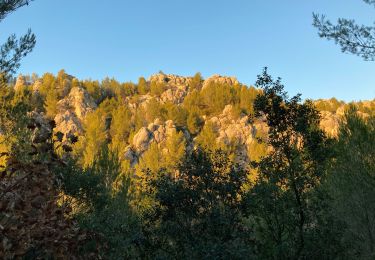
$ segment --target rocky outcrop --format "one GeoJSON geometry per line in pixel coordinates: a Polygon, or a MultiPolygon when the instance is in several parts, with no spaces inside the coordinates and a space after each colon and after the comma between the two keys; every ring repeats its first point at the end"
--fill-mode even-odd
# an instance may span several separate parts
{"type": "Polygon", "coordinates": [[[210,122],[214,125],[217,130],[218,134],[217,142],[222,144],[228,145],[234,142],[238,144],[245,144],[249,142],[253,137],[254,132],[253,127],[249,122],[249,117],[245,115],[240,116],[238,119],[234,119],[232,115],[232,111],[233,109],[231,105],[227,105],[219,116],[215,116],[208,120],[210,122]]]}
{"type": "Polygon", "coordinates": [[[54,132],[60,132],[64,134],[64,140],[73,136],[80,136],[83,132],[82,123],[86,115],[90,112],[94,111],[97,106],[92,97],[88,94],[86,90],[80,87],[73,87],[68,96],[64,98],[57,103],[59,113],[54,118],[56,125],[54,132]]]}
{"type": "Polygon", "coordinates": [[[147,149],[153,138],[153,133],[147,128],[146,127],[142,127],[133,138],[132,144],[134,148],[135,151],[139,154],[140,154],[147,150],[147,149]]]}
{"type": "MultiPolygon", "coordinates": [[[[136,164],[144,152],[149,148],[152,143],[157,143],[159,147],[163,146],[168,138],[176,131],[176,127],[171,119],[163,123],[159,119],[155,119],[155,121],[151,123],[146,127],[142,127],[134,136],[132,140],[130,145],[125,149],[124,158],[130,161],[132,166],[136,164]]],[[[191,142],[191,138],[189,133],[184,129],[183,132],[185,139],[191,142]]],[[[191,150],[191,145],[186,148],[191,150]]]]}
{"type": "Polygon", "coordinates": [[[79,119],[81,120],[90,112],[95,110],[97,106],[94,100],[93,99],[84,88],[80,87],[76,87],[72,88],[68,96],[59,101],[57,105],[60,112],[64,112],[67,110],[72,110],[79,119]]]}
{"type": "Polygon", "coordinates": [[[206,79],[203,84],[203,88],[202,89],[206,88],[209,84],[214,83],[225,84],[230,85],[234,85],[239,84],[238,80],[234,77],[221,76],[216,74],[206,79]]]}
{"type": "Polygon", "coordinates": [[[171,102],[175,104],[181,104],[187,94],[187,87],[183,88],[170,88],[166,90],[166,91],[162,93],[159,100],[163,103],[171,102]]]}
{"type": "Polygon", "coordinates": [[[33,144],[37,144],[46,142],[51,136],[52,134],[52,129],[53,125],[50,121],[46,119],[45,115],[43,113],[39,113],[35,111],[33,111],[28,113],[28,116],[30,120],[28,128],[32,129],[32,133],[31,138],[33,144]]]}
{"type": "Polygon", "coordinates": [[[223,144],[227,146],[236,146],[236,158],[237,162],[244,165],[249,161],[248,155],[248,151],[252,143],[256,141],[256,137],[258,136],[258,133],[263,134],[268,133],[268,128],[266,124],[261,119],[257,119],[255,122],[251,122],[251,120],[249,116],[243,114],[238,118],[233,117],[233,108],[231,105],[227,105],[221,114],[213,117],[206,121],[209,122],[213,125],[217,133],[217,137],[216,140],[217,144],[223,144]]]}
{"type": "Polygon", "coordinates": [[[60,113],[56,115],[55,119],[56,126],[54,129],[55,132],[60,132],[64,134],[63,141],[63,142],[67,140],[72,136],[79,136],[83,134],[83,129],[81,121],[78,118],[72,111],[68,110],[67,109],[64,113],[60,113]]]}
{"type": "Polygon", "coordinates": [[[184,87],[188,86],[190,83],[192,78],[190,77],[185,77],[171,74],[167,74],[160,73],[153,75],[149,78],[150,83],[151,82],[164,83],[168,85],[178,87],[176,88],[184,87]]]}

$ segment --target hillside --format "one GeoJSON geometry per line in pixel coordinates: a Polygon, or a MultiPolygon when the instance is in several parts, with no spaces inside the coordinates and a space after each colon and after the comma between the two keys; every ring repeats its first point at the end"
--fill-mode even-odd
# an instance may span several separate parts
{"type": "MultiPolygon", "coordinates": [[[[15,94],[27,99],[35,114],[44,118],[54,119],[56,126],[52,131],[63,133],[62,143],[76,136],[79,141],[74,146],[74,154],[86,165],[90,165],[104,143],[109,143],[112,150],[117,152],[121,161],[126,169],[157,168],[174,165],[178,162],[181,151],[189,151],[198,144],[211,149],[221,148],[229,152],[238,163],[245,165],[251,160],[258,158],[267,150],[259,144],[258,139],[266,136],[267,127],[262,117],[254,117],[252,105],[255,98],[261,91],[251,86],[246,86],[233,77],[214,75],[204,80],[197,74],[192,77],[185,77],[160,73],[153,75],[147,80],[141,77],[137,84],[129,83],[120,83],[113,79],[106,79],[101,82],[86,80],[81,81],[61,71],[55,76],[47,73],[40,78],[19,76],[14,85],[15,94]]],[[[340,120],[349,104],[333,99],[327,100],[317,100],[313,102],[321,113],[321,128],[331,137],[337,136],[340,120]]],[[[355,103],[362,117],[367,117],[375,111],[375,100],[355,103]]]]}
{"type": "Polygon", "coordinates": [[[8,86],[4,85],[0,89],[4,93],[1,105],[1,149],[2,167],[0,189],[0,241],[0,258],[31,256],[67,258],[110,259],[227,259],[270,259],[280,255],[282,259],[321,259],[328,255],[334,258],[357,259],[345,256],[372,255],[373,221],[363,225],[365,219],[375,217],[366,208],[373,205],[374,181],[374,121],[375,101],[366,101],[349,104],[333,99],[301,102],[300,96],[288,98],[280,81],[273,81],[266,69],[258,78],[257,88],[243,85],[234,78],[216,75],[203,80],[199,73],[192,77],[184,77],[159,73],[147,79],[140,78],[138,83],[120,83],[111,78],[101,81],[79,80],[61,70],[57,76],[47,73],[42,76],[21,76],[8,86]],[[366,228],[369,235],[357,241],[366,228]]]}

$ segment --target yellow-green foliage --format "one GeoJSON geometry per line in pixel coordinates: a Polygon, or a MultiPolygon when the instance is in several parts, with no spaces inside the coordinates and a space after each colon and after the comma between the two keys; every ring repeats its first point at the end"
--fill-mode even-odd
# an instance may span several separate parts
{"type": "Polygon", "coordinates": [[[321,111],[328,111],[334,113],[335,113],[338,108],[345,103],[341,101],[339,101],[335,98],[332,98],[328,100],[319,100],[315,101],[315,105],[318,110],[321,111]]]}
{"type": "Polygon", "coordinates": [[[141,175],[145,173],[143,172],[148,169],[152,171],[152,172],[156,172],[160,170],[164,165],[163,160],[163,155],[161,149],[159,148],[157,143],[153,142],[148,149],[142,156],[140,160],[138,165],[136,167],[137,175],[141,175]]]}
{"type": "Polygon", "coordinates": [[[201,91],[201,95],[203,100],[205,114],[209,115],[218,114],[222,112],[222,111],[226,105],[235,103],[239,97],[236,94],[236,90],[231,86],[226,84],[222,84],[211,82],[201,91]]]}
{"type": "Polygon", "coordinates": [[[140,77],[138,81],[137,89],[139,94],[142,95],[144,95],[148,93],[150,89],[149,88],[148,84],[145,79],[144,77],[140,77]]]}
{"type": "Polygon", "coordinates": [[[186,123],[188,129],[191,134],[195,135],[199,133],[204,123],[203,119],[201,118],[199,114],[199,110],[195,107],[189,111],[189,114],[186,123]]]}
{"type": "Polygon", "coordinates": [[[112,151],[116,151],[122,153],[127,145],[128,140],[132,129],[132,123],[131,119],[132,115],[130,110],[124,105],[119,105],[112,113],[112,117],[110,129],[111,141],[111,147],[112,151]]]}
{"type": "Polygon", "coordinates": [[[219,147],[216,141],[217,135],[213,124],[209,122],[207,122],[204,126],[202,130],[196,139],[196,144],[202,147],[203,149],[214,150],[219,147]]]}
{"type": "Polygon", "coordinates": [[[54,118],[57,113],[57,107],[58,97],[57,92],[55,88],[52,88],[48,90],[46,96],[44,106],[46,113],[47,116],[51,118],[54,118]]]}
{"type": "Polygon", "coordinates": [[[83,88],[85,88],[89,94],[96,102],[100,101],[101,95],[101,89],[100,84],[98,81],[86,80],[82,82],[81,81],[83,88]]]}
{"type": "Polygon", "coordinates": [[[163,83],[152,81],[150,85],[150,92],[152,95],[159,96],[166,90],[166,86],[165,83],[163,83]]]}
{"type": "Polygon", "coordinates": [[[170,134],[167,139],[166,141],[164,153],[165,166],[167,169],[174,170],[185,156],[186,148],[186,141],[183,133],[182,132],[178,132],[174,129],[170,134]]]}
{"type": "Polygon", "coordinates": [[[201,75],[201,73],[197,72],[193,77],[191,80],[190,84],[189,85],[190,90],[200,90],[202,86],[203,79],[201,75]]]}
{"type": "Polygon", "coordinates": [[[99,106],[97,110],[87,115],[84,122],[84,129],[85,133],[83,137],[80,141],[76,146],[77,153],[82,155],[80,156],[82,157],[81,161],[85,168],[86,167],[91,166],[98,154],[102,147],[108,139],[108,131],[110,126],[108,124],[108,120],[111,116],[112,111],[116,108],[117,102],[113,99],[107,99],[99,106]]]}

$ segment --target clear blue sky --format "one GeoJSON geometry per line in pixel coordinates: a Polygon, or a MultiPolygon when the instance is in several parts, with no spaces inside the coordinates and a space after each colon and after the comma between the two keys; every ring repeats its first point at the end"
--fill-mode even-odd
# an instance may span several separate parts
{"type": "Polygon", "coordinates": [[[25,74],[50,72],[54,73],[63,68],[69,73],[81,79],[101,79],[107,76],[115,78],[120,81],[137,81],[139,76],[147,77],[161,70],[166,73],[185,75],[192,75],[199,70],[204,77],[216,74],[235,76],[244,84],[253,84],[264,66],[268,66],[271,74],[283,78],[287,91],[292,94],[299,92],[306,98],[328,98],[333,96],[344,100],[375,99],[375,62],[366,62],[355,56],[341,53],[339,47],[333,43],[319,38],[316,31],[312,26],[312,12],[324,13],[334,20],[339,17],[351,17],[362,23],[372,24],[375,19],[375,9],[359,0],[172,0],[36,0],[31,5],[20,9],[6,18],[0,25],[1,41],[14,32],[20,35],[30,27],[37,36],[37,45],[33,52],[23,60],[19,73],[25,74]]]}

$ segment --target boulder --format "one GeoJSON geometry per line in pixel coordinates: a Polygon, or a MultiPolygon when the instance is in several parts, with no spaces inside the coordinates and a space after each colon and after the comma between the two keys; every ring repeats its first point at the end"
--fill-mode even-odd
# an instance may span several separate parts
{"type": "Polygon", "coordinates": [[[139,154],[144,152],[145,151],[146,151],[149,146],[152,137],[152,133],[145,127],[142,127],[133,138],[132,144],[134,148],[137,152],[139,154]]]}

